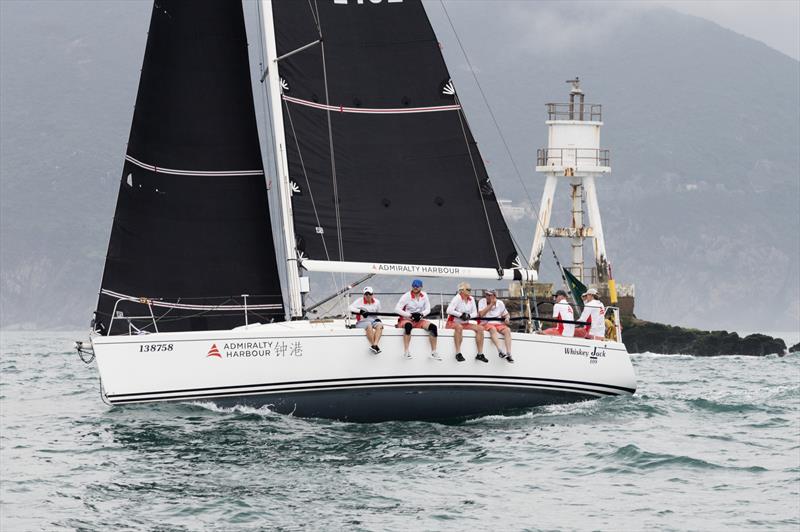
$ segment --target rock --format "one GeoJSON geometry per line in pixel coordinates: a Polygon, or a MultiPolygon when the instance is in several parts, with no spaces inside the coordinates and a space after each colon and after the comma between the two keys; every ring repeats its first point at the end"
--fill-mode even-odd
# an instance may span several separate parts
{"type": "MultiPolygon", "coordinates": [[[[734,355],[763,356],[771,354],[783,355],[786,351],[786,343],[781,339],[761,334],[752,334],[742,339],[736,332],[720,331],[705,331],[668,325],[632,318],[623,320],[623,340],[629,352],[652,352],[666,354],[683,354],[699,356],[715,356],[734,355]]],[[[791,349],[798,348],[799,344],[791,349]]]]}
{"type": "Polygon", "coordinates": [[[792,346],[788,349],[788,352],[791,353],[800,352],[800,342],[792,346]]]}

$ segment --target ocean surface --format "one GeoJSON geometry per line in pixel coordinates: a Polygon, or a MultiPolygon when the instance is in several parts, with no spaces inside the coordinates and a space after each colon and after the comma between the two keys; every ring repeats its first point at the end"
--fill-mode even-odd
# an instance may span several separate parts
{"type": "Polygon", "coordinates": [[[788,530],[800,530],[800,356],[695,358],[687,356],[633,355],[640,388],[634,397],[604,399],[572,405],[538,408],[517,416],[491,416],[456,424],[412,423],[355,424],[295,418],[255,409],[220,409],[208,404],[143,405],[109,408],[100,398],[95,367],[82,364],[70,345],[86,333],[3,333],[0,367],[0,528],[4,531],[53,530],[236,530],[259,529],[308,530],[788,530]]]}

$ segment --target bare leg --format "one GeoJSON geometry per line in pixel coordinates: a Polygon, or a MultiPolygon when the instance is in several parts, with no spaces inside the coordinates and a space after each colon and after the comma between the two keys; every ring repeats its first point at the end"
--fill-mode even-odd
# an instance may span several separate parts
{"type": "Polygon", "coordinates": [[[455,349],[457,353],[461,353],[461,346],[463,334],[463,327],[459,324],[454,325],[454,339],[455,349]]]}
{"type": "Polygon", "coordinates": [[[370,345],[374,345],[373,336],[373,328],[370,324],[365,330],[366,336],[370,345]]]}
{"type": "Polygon", "coordinates": [[[403,337],[404,352],[409,352],[409,346],[411,337],[410,333],[408,334],[404,334],[403,337]]]}
{"type": "Polygon", "coordinates": [[[374,328],[372,344],[374,345],[378,345],[382,335],[383,327],[379,326],[374,328]]]}
{"type": "Polygon", "coordinates": [[[499,338],[497,330],[494,326],[488,329],[492,342],[500,353],[504,352],[501,344],[499,338]]]}
{"type": "Polygon", "coordinates": [[[509,354],[511,353],[511,349],[512,339],[511,331],[509,327],[506,327],[503,331],[505,345],[506,347],[506,353],[509,354]]]}
{"type": "Polygon", "coordinates": [[[477,349],[478,353],[483,353],[484,337],[484,331],[482,327],[478,326],[475,329],[476,337],[476,341],[477,349]]]}
{"type": "Polygon", "coordinates": [[[429,334],[429,339],[431,347],[431,350],[435,352],[437,347],[437,337],[429,334]]]}

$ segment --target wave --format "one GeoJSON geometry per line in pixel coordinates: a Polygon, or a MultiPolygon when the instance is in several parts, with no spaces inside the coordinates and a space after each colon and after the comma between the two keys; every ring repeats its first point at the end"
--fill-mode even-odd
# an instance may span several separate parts
{"type": "Polygon", "coordinates": [[[633,444],[629,444],[619,448],[613,452],[606,455],[598,455],[598,458],[619,460],[632,469],[646,470],[660,468],[682,467],[686,468],[716,470],[733,470],[751,472],[765,472],[769,470],[760,466],[739,467],[722,465],[685,455],[676,455],[664,453],[656,453],[645,451],[633,444]]]}
{"type": "Polygon", "coordinates": [[[696,408],[716,413],[720,413],[735,412],[739,413],[750,412],[761,412],[767,410],[763,405],[750,403],[725,403],[713,400],[703,398],[687,399],[686,403],[696,408]]]}

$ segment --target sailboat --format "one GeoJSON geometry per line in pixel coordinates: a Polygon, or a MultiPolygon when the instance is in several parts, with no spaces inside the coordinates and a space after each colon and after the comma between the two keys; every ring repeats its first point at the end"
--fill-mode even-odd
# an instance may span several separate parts
{"type": "MultiPolygon", "coordinates": [[[[170,401],[195,401],[269,408],[280,413],[354,421],[431,420],[478,416],[539,406],[634,393],[637,381],[624,343],[513,332],[515,365],[507,363],[489,348],[489,364],[474,360],[475,344],[465,332],[463,363],[454,358],[453,332],[439,323],[439,361],[420,354],[409,360],[402,357],[402,329],[386,327],[379,356],[372,353],[361,329],[348,328],[349,319],[308,319],[305,302],[310,272],[332,272],[331,286],[346,274],[514,281],[535,281],[537,272],[520,259],[421,0],[260,0],[258,45],[265,55],[261,71],[251,72],[242,3],[223,0],[155,0],[91,340],[105,400],[113,405],[170,401]],[[252,88],[259,80],[267,98],[264,142],[260,139],[252,88]],[[263,165],[262,147],[272,152],[271,164],[263,165]]],[[[427,347],[426,332],[413,330],[411,346],[427,347]]]]}

